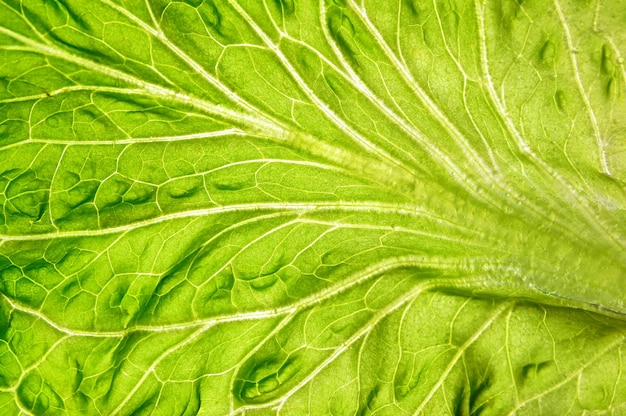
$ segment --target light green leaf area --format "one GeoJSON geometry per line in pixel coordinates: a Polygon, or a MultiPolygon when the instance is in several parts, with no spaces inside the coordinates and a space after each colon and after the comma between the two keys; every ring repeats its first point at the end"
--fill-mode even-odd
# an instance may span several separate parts
{"type": "Polygon", "coordinates": [[[297,0],[0,0],[0,415],[626,415],[626,70],[626,9],[623,1],[582,0],[297,0]]]}

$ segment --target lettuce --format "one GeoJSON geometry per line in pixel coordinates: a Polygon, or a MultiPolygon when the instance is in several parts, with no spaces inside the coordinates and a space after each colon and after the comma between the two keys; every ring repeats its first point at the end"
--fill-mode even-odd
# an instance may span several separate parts
{"type": "Polygon", "coordinates": [[[626,107],[624,98],[626,39],[624,2],[565,0],[400,0],[212,0],[1,0],[0,5],[0,415],[444,415],[626,414],[626,375],[623,368],[626,330],[626,107]]]}

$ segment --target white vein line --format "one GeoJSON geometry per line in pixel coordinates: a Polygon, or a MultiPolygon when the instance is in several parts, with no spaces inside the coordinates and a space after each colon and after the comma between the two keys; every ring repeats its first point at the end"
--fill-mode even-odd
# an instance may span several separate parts
{"type": "Polygon", "coordinates": [[[280,61],[289,74],[299,86],[302,91],[315,103],[325,116],[361,147],[380,156],[385,160],[402,169],[410,173],[412,170],[384,150],[368,140],[337,115],[325,102],[321,100],[302,78],[279,48],[256,23],[238,3],[228,0],[229,4],[240,14],[280,61]]]}
{"type": "Polygon", "coordinates": [[[52,176],[50,180],[50,186],[47,204],[48,216],[50,223],[55,230],[59,233],[59,229],[55,222],[55,217],[53,214],[53,203],[52,196],[54,193],[53,191],[58,173],[61,168],[65,154],[66,154],[68,147],[64,146],[62,151],[58,158],[55,169],[52,176]]]}
{"type": "Polygon", "coordinates": [[[511,200],[523,201],[532,208],[532,205],[512,188],[501,182],[498,175],[491,170],[482,160],[463,136],[430,98],[419,86],[407,68],[405,63],[400,61],[386,43],[380,34],[366,16],[365,11],[355,6],[361,18],[386,54],[389,59],[400,69],[400,73],[406,83],[424,104],[433,116],[445,127],[452,131],[452,137],[459,146],[466,151],[475,167],[479,167],[482,171],[484,176],[493,180],[489,181],[503,192],[492,196],[456,167],[452,161],[446,162],[447,158],[443,152],[433,145],[428,149],[432,152],[439,155],[440,160],[446,164],[453,173],[453,179],[478,200],[485,201],[496,208],[501,209],[497,199],[517,211],[521,208],[511,200]],[[502,198],[502,195],[509,195],[509,198],[502,198]]]}
{"type": "Polygon", "coordinates": [[[575,52],[575,48],[569,27],[558,0],[553,0],[554,5],[565,34],[566,42],[567,40],[569,54],[580,95],[583,100],[590,121],[593,129],[596,142],[598,147],[601,166],[605,174],[610,176],[611,174],[606,158],[605,146],[602,139],[597,119],[585,90],[581,79],[575,52]]]}
{"type": "MultiPolygon", "coordinates": [[[[405,353],[405,350],[402,345],[403,335],[405,332],[408,320],[407,316],[412,309],[413,303],[411,302],[405,306],[400,318],[397,326],[397,330],[395,336],[395,342],[397,345],[398,363],[395,367],[393,376],[393,380],[398,380],[399,376],[398,372],[401,368],[400,364],[405,355],[409,357],[413,355],[413,358],[410,358],[411,364],[414,364],[414,355],[409,353],[405,353]]],[[[403,368],[412,368],[412,365],[408,364],[403,368]]],[[[394,400],[396,400],[398,394],[394,394],[394,400]]]]}
{"type": "MultiPolygon", "coordinates": [[[[176,176],[158,184],[159,188],[157,190],[157,200],[159,199],[158,195],[164,185],[177,182],[182,179],[191,178],[205,178],[213,173],[239,166],[252,165],[259,165],[254,174],[256,174],[262,169],[273,164],[279,164],[301,166],[318,169],[342,173],[351,175],[352,173],[339,167],[306,160],[295,160],[268,158],[263,159],[251,159],[233,162],[204,171],[200,171],[188,174],[176,176]]],[[[259,184],[257,180],[257,187],[259,184]]]]}
{"type": "MultiPolygon", "coordinates": [[[[519,267],[512,265],[505,267],[496,262],[491,262],[487,259],[478,259],[468,258],[459,260],[450,258],[438,259],[434,257],[428,258],[420,256],[408,256],[406,257],[395,257],[390,260],[383,261],[375,265],[375,270],[379,270],[379,265],[389,262],[394,265],[401,264],[406,266],[417,265],[444,268],[453,266],[467,273],[492,271],[495,270],[519,275],[519,267]],[[476,267],[480,264],[480,268],[476,267]]],[[[319,225],[323,225],[334,228],[325,231],[306,247],[305,249],[314,245],[315,241],[319,240],[323,235],[348,224],[332,223],[327,223],[318,221],[298,219],[274,228],[255,240],[255,242],[275,231],[290,225],[296,225],[308,223],[319,225]]],[[[275,213],[259,217],[246,220],[232,225],[219,232],[203,243],[201,247],[203,248],[227,233],[246,224],[257,222],[263,220],[280,216],[283,213],[275,213]]],[[[407,229],[398,229],[397,226],[394,230],[420,235],[430,235],[429,233],[407,229]]],[[[230,264],[232,263],[232,258],[208,279],[207,282],[230,264]]],[[[389,227],[380,227],[380,230],[385,230],[392,231],[389,227]]],[[[360,227],[360,224],[350,224],[354,228],[360,227]]],[[[465,244],[472,245],[477,245],[468,240],[465,244]]],[[[292,262],[302,253],[302,251],[297,254],[292,262]]],[[[239,255],[243,250],[242,248],[235,256],[239,255]]],[[[170,273],[168,269],[164,274],[170,273]]],[[[198,254],[192,257],[196,258],[198,254]]]]}
{"type": "Polygon", "coordinates": [[[78,336],[101,337],[106,338],[123,336],[123,333],[116,331],[97,331],[99,332],[84,331],[69,329],[58,324],[39,311],[19,303],[2,293],[2,296],[11,307],[12,309],[35,317],[41,320],[54,329],[59,332],[71,336],[78,336]]]}
{"type": "MultiPolygon", "coordinates": [[[[392,313],[408,303],[413,301],[422,293],[440,288],[453,287],[468,287],[466,279],[457,280],[453,279],[437,279],[435,280],[427,279],[417,284],[412,290],[394,302],[373,315],[373,316],[364,327],[335,349],[333,353],[321,363],[314,370],[282,396],[261,405],[250,405],[241,407],[242,411],[262,408],[276,405],[281,406],[297,391],[306,385],[337,358],[358,341],[372,331],[381,321],[392,313]]],[[[501,308],[500,313],[516,302],[510,301],[504,303],[501,308]]],[[[479,285],[488,283],[484,281],[473,282],[479,285]]],[[[487,327],[497,316],[491,319],[486,325],[487,327]]],[[[480,332],[474,336],[477,338],[483,333],[480,332]]],[[[484,332],[486,327],[480,329],[484,332]]]]}
{"type": "Polygon", "coordinates": [[[147,93],[144,89],[133,89],[102,86],[76,85],[72,85],[70,86],[62,87],[55,90],[40,94],[38,94],[8,98],[0,100],[0,104],[39,100],[70,92],[80,91],[103,92],[118,93],[128,95],[132,94],[143,95],[147,93]]]}
{"type": "MultiPolygon", "coordinates": [[[[373,225],[366,223],[345,223],[328,221],[304,219],[298,219],[293,221],[293,223],[302,224],[309,224],[322,225],[342,230],[347,229],[365,229],[379,231],[387,231],[386,235],[392,233],[403,233],[417,235],[415,236],[427,237],[440,240],[448,240],[452,242],[462,243],[466,246],[474,246],[494,250],[493,246],[489,245],[483,245],[481,241],[477,242],[475,239],[469,240],[464,240],[457,236],[451,236],[444,233],[437,233],[399,226],[387,225],[373,225]]],[[[474,237],[478,236],[475,233],[474,237]]]]}
{"type": "MultiPolygon", "coordinates": [[[[22,1],[20,1],[20,14],[13,7],[9,6],[5,7],[5,9],[8,9],[19,17],[24,23],[28,25],[33,32],[41,41],[49,45],[50,45],[50,41],[46,37],[45,38],[37,28],[24,14],[24,5],[22,1]]],[[[2,49],[6,48],[3,44],[2,49]]],[[[1,1],[6,4],[5,0],[1,1]]]]}
{"type": "Polygon", "coordinates": [[[99,64],[87,59],[79,57],[57,48],[38,43],[6,28],[0,26],[0,32],[33,48],[41,53],[71,62],[109,77],[123,81],[136,86],[155,96],[186,106],[193,107],[209,114],[216,119],[239,123],[254,131],[261,131],[277,139],[285,139],[288,135],[282,128],[271,121],[240,112],[232,110],[221,105],[210,103],[192,96],[177,92],[161,86],[147,82],[118,70],[99,64]]]}
{"type": "MultiPolygon", "coordinates": [[[[450,48],[448,41],[445,35],[445,32],[437,4],[437,0],[433,0],[432,4],[435,14],[441,35],[442,40],[448,55],[463,76],[464,80],[470,80],[476,82],[476,80],[471,79],[468,74],[467,74],[458,57],[454,55],[454,54],[450,48]]],[[[461,51],[459,47],[459,56],[461,55],[461,51]]]]}
{"type": "Polygon", "coordinates": [[[418,207],[384,204],[373,201],[366,201],[362,203],[350,203],[346,202],[332,203],[255,203],[231,205],[173,213],[134,223],[115,227],[78,231],[24,235],[0,235],[0,240],[11,241],[38,241],[52,239],[75,237],[85,237],[114,234],[168,221],[186,218],[194,218],[232,212],[256,212],[273,210],[288,211],[298,214],[306,212],[319,211],[369,212],[373,213],[405,215],[423,217],[430,219],[440,224],[446,224],[475,233],[476,231],[436,216],[424,209],[418,207]]]}
{"type": "MultiPolygon", "coordinates": [[[[454,55],[449,46],[438,9],[436,0],[433,0],[433,5],[444,44],[448,54],[464,77],[463,101],[466,113],[475,130],[480,137],[488,153],[491,164],[496,171],[496,173],[499,173],[499,168],[492,150],[470,111],[467,102],[467,97],[466,92],[468,80],[478,84],[478,81],[469,77],[458,58],[454,55]]],[[[459,51],[459,56],[461,53],[460,46],[456,45],[459,51]]],[[[398,49],[400,50],[400,42],[398,39],[398,49]]]]}
{"type": "Polygon", "coordinates": [[[287,142],[293,146],[304,150],[313,155],[319,156],[341,165],[351,164],[354,169],[361,169],[363,174],[375,177],[377,181],[397,186],[402,186],[399,182],[413,183],[412,171],[401,166],[397,169],[394,157],[388,156],[394,165],[388,166],[381,166],[377,164],[372,164],[371,160],[361,160],[354,154],[321,141],[306,134],[288,129],[265,115],[261,118],[211,103],[193,96],[177,92],[158,85],[152,84],[122,72],[74,55],[60,49],[40,44],[8,29],[0,27],[0,32],[22,42],[38,52],[78,64],[83,67],[142,88],[148,93],[181,105],[201,110],[217,120],[242,125],[250,134],[282,142],[287,142]]]}
{"type": "Polygon", "coordinates": [[[437,382],[436,382],[417,408],[413,415],[420,415],[427,404],[445,381],[447,376],[465,353],[493,323],[503,312],[513,307],[515,303],[512,301],[508,301],[501,304],[494,312],[487,321],[485,321],[475,333],[461,346],[457,350],[446,367],[441,374],[437,382]]]}
{"type": "MultiPolygon", "coordinates": [[[[228,315],[219,315],[182,323],[163,325],[138,325],[119,331],[104,331],[96,330],[92,331],[72,329],[61,325],[49,318],[42,312],[20,303],[3,294],[0,294],[9,304],[13,310],[19,311],[42,320],[56,330],[69,336],[103,338],[122,338],[132,333],[141,332],[154,332],[181,331],[201,326],[216,325],[224,323],[267,319],[292,314],[337,296],[355,286],[394,270],[402,268],[435,268],[439,270],[450,270],[470,275],[474,273],[489,271],[497,271],[508,272],[516,266],[505,268],[496,260],[491,261],[483,259],[454,259],[431,256],[414,256],[390,257],[372,265],[359,272],[351,274],[339,282],[301,299],[291,304],[277,308],[236,313],[228,315]]],[[[437,287],[466,288],[472,286],[466,281],[458,282],[448,279],[443,279],[437,282],[437,287]]]]}
{"type": "MultiPolygon", "coordinates": [[[[167,269],[160,274],[161,279],[164,276],[169,275],[173,270],[177,268],[180,263],[189,260],[190,264],[187,268],[185,279],[188,280],[189,271],[193,264],[204,249],[213,242],[218,240],[218,239],[234,230],[241,228],[249,224],[252,224],[275,218],[279,218],[286,215],[291,215],[291,213],[279,212],[270,214],[263,215],[236,222],[214,234],[208,239],[202,243],[198,249],[192,255],[188,256],[173,264],[167,269]]],[[[195,298],[198,292],[196,292],[191,302],[192,313],[194,308],[195,298]]],[[[205,284],[209,284],[211,278],[207,278],[204,283],[197,286],[200,288],[205,284]]]]}
{"type": "MultiPolygon", "coordinates": [[[[327,27],[322,23],[322,30],[327,41],[337,58],[348,73],[348,76],[334,66],[327,62],[327,58],[319,57],[345,79],[355,84],[360,92],[364,95],[385,114],[385,116],[406,133],[417,143],[422,145],[441,163],[447,166],[450,171],[454,173],[455,178],[461,178],[465,176],[460,167],[440,149],[435,145],[426,137],[420,133],[418,129],[413,127],[386,105],[363,81],[346,60],[331,37],[327,27]]],[[[482,199],[480,196],[475,194],[476,185],[470,182],[469,186],[463,186],[469,192],[482,199]]],[[[323,2],[320,3],[321,9],[320,14],[322,20],[326,15],[326,8],[323,2]]],[[[392,98],[395,104],[395,99],[392,98]]],[[[415,157],[409,154],[413,158],[415,157]]]]}
{"type": "Polygon", "coordinates": [[[596,6],[594,14],[594,18],[592,26],[594,32],[598,32],[598,22],[600,14],[601,8],[602,10],[601,0],[597,0],[596,2],[596,6]]]}
{"type": "MultiPolygon", "coordinates": [[[[487,56],[485,26],[482,6],[479,0],[475,0],[475,10],[479,31],[481,58],[489,98],[498,111],[499,118],[503,121],[508,132],[514,138],[519,150],[523,153],[560,185],[562,190],[566,191],[568,197],[573,198],[587,223],[596,231],[602,240],[608,240],[608,244],[622,253],[622,263],[626,261],[626,255],[623,254],[626,250],[626,242],[622,242],[612,231],[607,230],[605,225],[599,223],[582,198],[570,184],[555,171],[542,159],[537,156],[523,138],[508,114],[497,94],[492,80],[487,56]]],[[[534,204],[527,202],[527,207],[549,221],[560,225],[565,232],[574,238],[578,238],[579,234],[571,226],[571,222],[564,221],[559,216],[552,218],[542,210],[535,208],[534,204]]]]}
{"type": "MultiPolygon", "coordinates": [[[[211,281],[224,270],[233,265],[236,259],[250,247],[277,232],[283,229],[288,229],[295,225],[306,224],[322,225],[330,228],[323,233],[334,231],[334,228],[349,229],[368,229],[372,230],[393,232],[394,231],[429,237],[438,237],[443,240],[448,239],[439,235],[426,232],[396,227],[395,230],[391,227],[385,227],[367,226],[360,224],[350,224],[330,223],[321,221],[297,219],[276,226],[250,241],[239,249],[236,253],[230,255],[228,260],[207,277],[205,283],[207,283],[211,281]]],[[[443,261],[433,262],[430,258],[419,256],[409,256],[405,258],[401,257],[395,258],[395,261],[407,265],[420,265],[424,266],[429,264],[434,267],[443,267],[452,264],[454,268],[467,269],[471,270],[473,266],[472,259],[464,259],[460,260],[452,259],[447,259],[443,261]]],[[[467,246],[475,245],[475,243],[470,242],[466,242],[467,246]]],[[[489,267],[489,262],[485,262],[483,267],[489,267]]],[[[195,301],[195,295],[192,302],[192,306],[195,301]]],[[[463,241],[457,238],[458,242],[463,241]]],[[[209,245],[208,241],[205,245],[209,245]]]]}
{"type": "MultiPolygon", "coordinates": [[[[278,308],[274,310],[265,310],[237,313],[230,315],[223,315],[180,324],[158,325],[147,326],[141,325],[118,331],[103,331],[96,329],[92,331],[73,329],[60,325],[48,317],[40,311],[36,310],[17,302],[3,294],[3,297],[13,309],[32,316],[43,321],[51,327],[64,334],[75,337],[106,338],[122,338],[133,333],[142,332],[148,333],[155,332],[159,332],[182,331],[199,327],[216,325],[224,323],[267,319],[294,312],[298,306],[293,306],[278,308]]],[[[300,303],[305,305],[307,300],[311,304],[317,302],[306,298],[300,303]]]]}
{"type": "Polygon", "coordinates": [[[4,149],[18,145],[23,145],[33,143],[52,144],[76,146],[101,146],[124,145],[128,145],[144,143],[151,144],[149,143],[163,142],[170,143],[226,136],[245,136],[249,135],[245,131],[235,128],[227,128],[229,129],[182,135],[177,135],[157,137],[143,137],[123,139],[103,140],[74,140],[40,139],[30,139],[26,141],[16,143],[0,148],[4,149]]]}
{"type": "MultiPolygon", "coordinates": [[[[304,379],[282,396],[276,399],[261,405],[251,405],[242,407],[243,410],[267,407],[276,405],[283,406],[290,396],[303,387],[313,379],[337,358],[363,337],[368,335],[381,321],[392,313],[408,303],[412,302],[422,293],[439,288],[450,287],[460,287],[467,286],[467,280],[461,280],[459,285],[455,285],[455,279],[443,279],[443,283],[437,280],[425,280],[417,284],[413,289],[402,296],[395,302],[382,309],[373,316],[363,328],[341,344],[334,352],[317,367],[304,379]]],[[[478,282],[479,286],[482,283],[478,282]]]]}
{"type": "Polygon", "coordinates": [[[585,369],[589,367],[606,354],[624,342],[625,336],[620,336],[613,342],[609,344],[604,348],[599,349],[595,355],[584,365],[577,369],[567,376],[560,379],[558,383],[556,383],[551,387],[537,394],[527,398],[521,402],[517,404],[517,406],[510,411],[507,416],[513,416],[522,408],[527,404],[536,400],[556,390],[570,382],[575,377],[579,376],[585,369]]]}
{"type": "Polygon", "coordinates": [[[69,337],[66,335],[61,337],[52,344],[36,361],[32,363],[27,367],[22,369],[20,376],[17,378],[12,386],[8,388],[0,388],[0,391],[13,392],[18,389],[26,376],[32,371],[44,363],[49,356],[56,350],[58,346],[68,340],[69,337]]]}
{"type": "Polygon", "coordinates": [[[201,175],[205,175],[229,168],[251,164],[252,165],[256,164],[260,165],[256,171],[257,172],[263,168],[272,164],[279,164],[312,167],[318,169],[347,173],[339,167],[306,160],[294,160],[270,158],[264,158],[260,159],[250,159],[233,162],[207,170],[207,171],[198,172],[188,175],[183,175],[177,176],[165,182],[175,181],[181,178],[191,177],[201,175]]]}
{"type": "Polygon", "coordinates": [[[252,204],[246,204],[223,206],[203,209],[184,211],[164,215],[147,220],[120,226],[105,228],[100,228],[91,230],[73,231],[25,235],[21,236],[15,235],[0,235],[0,240],[11,241],[36,241],[52,239],[78,237],[85,237],[106,235],[133,230],[142,227],[161,223],[172,220],[187,218],[195,218],[210,215],[232,212],[249,212],[271,210],[279,210],[308,211],[316,209],[317,205],[303,203],[298,204],[262,203],[252,204]]]}
{"type": "MultiPolygon", "coordinates": [[[[126,9],[108,0],[101,0],[102,2],[118,12],[128,18],[144,30],[158,39],[161,43],[172,51],[204,79],[238,105],[251,113],[260,115],[278,125],[281,125],[266,113],[260,110],[238,95],[224,84],[207,72],[204,68],[170,40],[160,28],[153,28],[126,9]]],[[[147,6],[153,19],[152,9],[147,1],[147,6]]]]}
{"type": "MultiPolygon", "coordinates": [[[[377,40],[380,46],[384,49],[386,54],[401,71],[401,75],[405,78],[405,82],[413,89],[415,94],[425,103],[428,110],[445,126],[451,129],[454,133],[453,138],[457,139],[457,143],[461,145],[465,143],[471,153],[473,149],[465,140],[462,135],[436,105],[419,86],[409,71],[404,60],[400,61],[390,49],[380,34],[369,20],[363,10],[360,14],[363,21],[369,26],[370,30],[377,40]]],[[[498,178],[486,165],[480,163],[476,165],[481,168],[484,166],[483,170],[487,176],[493,179],[491,183],[504,192],[500,193],[510,195],[514,200],[528,202],[513,189],[502,186],[498,178]]],[[[484,142],[484,138],[471,116],[472,123],[484,142]]],[[[511,204],[507,198],[504,202],[515,209],[519,209],[515,204],[511,204]]],[[[493,161],[493,156],[490,148],[489,153],[493,161]]],[[[493,201],[488,201],[492,204],[498,207],[493,201]]],[[[443,39],[447,49],[447,44],[445,38],[443,39]]],[[[476,186],[471,182],[472,189],[476,186]]],[[[400,45],[398,41],[398,47],[400,51],[400,45]]],[[[437,7],[433,2],[435,9],[437,7]]],[[[494,162],[494,168],[497,168],[494,162]]],[[[465,75],[464,71],[461,72],[465,75]]]]}
{"type": "MultiPolygon", "coordinates": [[[[151,20],[154,25],[154,29],[158,28],[159,27],[159,23],[157,20],[152,7],[150,3],[150,0],[145,0],[144,3],[145,3],[145,7],[149,14],[151,20]]],[[[112,6],[114,7],[118,5],[116,5],[109,2],[109,6],[112,6]]],[[[126,11],[123,7],[121,10],[122,14],[125,10],[126,11]]],[[[149,28],[151,33],[153,28],[149,28]]],[[[136,16],[132,15],[130,15],[134,17],[136,16]]]]}
{"type": "MultiPolygon", "coordinates": [[[[109,256],[109,250],[122,240],[126,234],[123,233],[118,236],[106,246],[102,246],[102,250],[97,252],[95,256],[90,260],[84,264],[81,268],[68,275],[65,274],[59,269],[57,264],[53,264],[55,269],[64,279],[59,281],[58,283],[51,287],[45,289],[47,292],[45,297],[41,303],[41,308],[45,308],[46,303],[51,295],[56,289],[64,284],[68,279],[72,277],[77,276],[77,280],[81,286],[82,290],[82,283],[78,277],[78,274],[85,270],[95,263],[101,258],[105,255],[109,256]]],[[[67,307],[67,303],[64,307],[64,312],[67,307]]],[[[47,259],[44,260],[48,261],[47,259]]]]}
{"type": "Polygon", "coordinates": [[[373,315],[364,326],[335,349],[330,355],[286,393],[275,399],[261,405],[252,405],[242,406],[241,411],[250,410],[277,405],[281,406],[296,392],[306,385],[340,356],[357,342],[369,333],[385,318],[408,302],[417,297],[422,293],[430,289],[435,286],[431,282],[427,281],[419,284],[409,292],[390,305],[373,315]]]}
{"type": "Polygon", "coordinates": [[[17,416],[24,416],[22,415],[33,416],[39,416],[37,415],[36,415],[29,410],[24,408],[22,402],[19,400],[15,400],[14,402],[19,409],[21,413],[17,416]]]}
{"type": "Polygon", "coordinates": [[[131,390],[127,393],[125,397],[110,414],[112,416],[117,415],[132,398],[136,392],[140,389],[147,378],[152,374],[156,375],[155,371],[157,366],[169,355],[190,344],[197,338],[205,333],[205,332],[213,326],[210,324],[202,326],[198,329],[186,339],[182,342],[175,345],[169,348],[160,355],[143,373],[140,379],[136,382],[131,390]]]}
{"type": "MultiPolygon", "coordinates": [[[[209,283],[224,270],[232,266],[236,259],[250,247],[277,232],[284,229],[288,229],[295,225],[295,222],[289,221],[273,227],[257,237],[249,241],[236,252],[230,255],[228,260],[219,267],[215,267],[215,271],[209,276],[207,276],[202,286],[209,283]]],[[[191,303],[193,311],[195,308],[195,303],[197,292],[195,293],[191,303]]],[[[235,274],[234,278],[237,278],[235,274]]],[[[208,243],[204,245],[208,245],[208,243]]]]}
{"type": "Polygon", "coordinates": [[[626,69],[624,65],[624,59],[621,54],[617,46],[611,37],[605,35],[604,38],[609,44],[610,45],[612,50],[615,54],[617,58],[617,62],[620,69],[620,74],[625,85],[626,83],[626,69]]]}
{"type": "MultiPolygon", "coordinates": [[[[328,41],[328,45],[333,49],[337,58],[348,73],[345,72],[331,61],[317,49],[299,39],[292,37],[286,33],[285,38],[305,48],[314,54],[328,67],[346,81],[350,82],[357,86],[357,90],[368,98],[369,101],[381,110],[388,119],[395,125],[417,140],[427,140],[414,127],[410,126],[392,110],[378,97],[374,93],[362,80],[346,62],[345,59],[338,50],[334,42],[328,41]]],[[[384,137],[384,140],[398,151],[403,153],[413,161],[418,162],[414,155],[409,151],[390,140],[384,137]]],[[[330,39],[326,25],[322,24],[322,30],[326,39],[330,39]]],[[[325,9],[323,3],[321,3],[323,14],[325,9]]]]}
{"type": "Polygon", "coordinates": [[[487,176],[493,176],[491,169],[487,166],[479,155],[463,135],[430,97],[419,85],[407,67],[402,63],[391,49],[375,26],[368,17],[364,7],[360,7],[352,0],[348,2],[353,8],[370,33],[387,56],[398,70],[401,76],[407,85],[421,101],[430,113],[448,132],[452,132],[451,136],[459,147],[465,151],[464,156],[468,157],[471,162],[482,170],[487,176]]]}
{"type": "MultiPolygon", "coordinates": [[[[295,313],[289,315],[282,319],[278,325],[274,328],[243,357],[239,364],[240,365],[235,366],[230,382],[230,386],[234,385],[235,382],[241,368],[253,355],[263,347],[268,340],[276,334],[287,325],[288,325],[293,317],[295,317],[295,313]]],[[[234,394],[229,394],[229,404],[231,416],[235,414],[234,394]]]]}
{"type": "Polygon", "coordinates": [[[513,385],[515,402],[517,405],[520,401],[519,394],[519,387],[517,381],[515,377],[514,370],[511,357],[511,348],[512,346],[510,340],[511,324],[510,320],[512,315],[513,309],[511,309],[507,314],[505,321],[504,332],[505,332],[504,336],[505,338],[504,345],[506,357],[507,364],[512,385],[513,385]]]}

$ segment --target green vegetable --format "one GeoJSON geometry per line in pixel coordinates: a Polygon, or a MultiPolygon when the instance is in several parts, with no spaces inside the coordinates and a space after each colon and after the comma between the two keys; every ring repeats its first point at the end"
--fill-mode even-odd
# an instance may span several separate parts
{"type": "Polygon", "coordinates": [[[531,415],[626,414],[626,104],[625,95],[626,13],[623,1],[579,0],[316,0],[0,0],[0,415],[420,415],[531,415]]]}

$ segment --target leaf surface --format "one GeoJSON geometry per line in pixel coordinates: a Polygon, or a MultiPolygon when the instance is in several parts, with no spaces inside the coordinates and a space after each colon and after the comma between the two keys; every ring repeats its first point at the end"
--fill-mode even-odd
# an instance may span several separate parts
{"type": "Polygon", "coordinates": [[[0,414],[13,415],[355,415],[626,414],[626,383],[622,362],[626,324],[626,190],[625,13],[619,2],[547,0],[468,1],[290,0],[242,1],[170,0],[1,0],[0,5],[0,414]]]}

